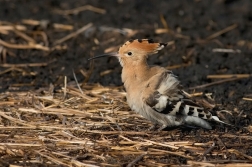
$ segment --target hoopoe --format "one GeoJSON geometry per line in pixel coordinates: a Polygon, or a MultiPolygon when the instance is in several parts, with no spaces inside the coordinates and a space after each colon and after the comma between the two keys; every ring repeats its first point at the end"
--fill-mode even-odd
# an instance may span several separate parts
{"type": "Polygon", "coordinates": [[[149,39],[137,39],[135,40],[130,40],[123,44],[116,53],[111,53],[93,57],[88,60],[90,60],[101,57],[108,56],[114,56],[118,58],[122,68],[121,78],[127,93],[127,101],[131,109],[153,123],[154,125],[161,125],[160,130],[167,127],[186,126],[198,126],[207,129],[212,129],[211,125],[206,120],[212,120],[226,124],[225,122],[219,120],[218,116],[213,116],[210,112],[199,105],[189,98],[182,89],[180,83],[175,75],[171,71],[159,66],[149,66],[147,63],[148,56],[156,53],[167,45],[167,43],[156,43],[149,39]]]}

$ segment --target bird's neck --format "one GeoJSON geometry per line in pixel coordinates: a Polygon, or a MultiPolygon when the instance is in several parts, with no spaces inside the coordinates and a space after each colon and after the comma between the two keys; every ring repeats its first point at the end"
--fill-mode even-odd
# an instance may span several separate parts
{"type": "Polygon", "coordinates": [[[146,61],[143,61],[136,64],[132,64],[134,63],[127,64],[125,63],[122,70],[122,81],[124,84],[131,83],[137,83],[137,82],[141,83],[149,79],[148,72],[150,69],[150,68],[146,61]]]}

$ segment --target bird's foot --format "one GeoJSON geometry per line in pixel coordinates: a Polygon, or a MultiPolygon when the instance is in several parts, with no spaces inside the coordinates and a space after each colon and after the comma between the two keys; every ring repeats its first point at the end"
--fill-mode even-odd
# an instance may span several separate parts
{"type": "Polygon", "coordinates": [[[156,131],[160,132],[167,127],[167,125],[163,125],[156,131]]]}
{"type": "Polygon", "coordinates": [[[157,125],[158,124],[153,124],[149,129],[148,127],[148,131],[154,131],[156,129],[157,125]]]}

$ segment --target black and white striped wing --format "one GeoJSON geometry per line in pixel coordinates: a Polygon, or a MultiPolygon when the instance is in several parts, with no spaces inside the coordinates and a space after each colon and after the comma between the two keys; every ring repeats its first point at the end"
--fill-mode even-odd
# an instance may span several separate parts
{"type": "MultiPolygon", "coordinates": [[[[177,79],[170,71],[166,71],[158,77],[155,78],[160,78],[160,82],[157,82],[155,91],[146,99],[146,104],[148,105],[154,110],[159,113],[164,114],[164,116],[171,116],[183,118],[185,124],[192,124],[197,126],[201,126],[205,128],[209,129],[212,127],[205,121],[201,119],[211,119],[212,117],[211,113],[200,106],[190,99],[185,96],[177,79]]],[[[153,80],[155,77],[154,75],[153,80]]]]}

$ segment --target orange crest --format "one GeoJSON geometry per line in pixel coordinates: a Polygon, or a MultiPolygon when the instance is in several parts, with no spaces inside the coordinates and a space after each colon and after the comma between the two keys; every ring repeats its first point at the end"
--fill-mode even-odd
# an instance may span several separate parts
{"type": "Polygon", "coordinates": [[[138,54],[144,55],[148,55],[157,53],[160,50],[164,48],[167,44],[168,43],[155,43],[153,40],[149,39],[136,39],[134,40],[130,40],[125,43],[120,47],[119,52],[120,55],[124,55],[128,52],[133,51],[138,52],[138,54]]]}

